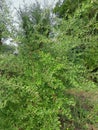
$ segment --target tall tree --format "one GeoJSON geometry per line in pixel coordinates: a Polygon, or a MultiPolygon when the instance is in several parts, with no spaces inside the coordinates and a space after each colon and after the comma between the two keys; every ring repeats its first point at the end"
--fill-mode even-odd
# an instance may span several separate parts
{"type": "Polygon", "coordinates": [[[34,4],[32,4],[29,6],[24,5],[24,8],[20,8],[18,15],[19,13],[19,17],[21,21],[21,26],[23,30],[25,36],[28,37],[32,34],[36,32],[36,31],[40,34],[45,34],[43,35],[48,36],[51,29],[51,24],[50,15],[50,11],[49,9],[41,8],[41,7],[40,3],[36,1],[34,4]]]}
{"type": "Polygon", "coordinates": [[[2,45],[2,39],[1,41],[2,38],[8,30],[9,26],[9,11],[8,6],[5,0],[0,0],[0,45],[2,45]]]}
{"type": "Polygon", "coordinates": [[[62,0],[64,1],[60,0],[59,0],[56,5],[54,9],[54,13],[57,14],[58,17],[63,18],[68,18],[69,15],[74,16],[74,15],[76,11],[76,10],[80,8],[80,10],[82,6],[83,8],[83,10],[81,10],[82,12],[86,11],[85,12],[87,11],[88,14],[85,14],[89,17],[95,16],[93,15],[97,12],[98,8],[98,1],[96,0],[62,0]],[[86,7],[83,7],[84,6],[86,7]]]}

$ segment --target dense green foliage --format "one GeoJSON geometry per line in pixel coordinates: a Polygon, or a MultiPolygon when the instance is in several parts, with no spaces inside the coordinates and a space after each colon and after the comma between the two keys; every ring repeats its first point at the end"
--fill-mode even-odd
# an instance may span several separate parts
{"type": "Polygon", "coordinates": [[[47,13],[48,9],[41,9],[39,3],[35,3],[32,8],[29,6],[19,10],[21,21],[22,32],[20,36],[18,36],[19,40],[21,43],[19,46],[19,55],[15,56],[4,52],[5,48],[3,45],[0,54],[0,130],[84,130],[97,129],[98,125],[98,103],[97,99],[98,83],[98,47],[97,43],[98,39],[98,15],[97,4],[98,4],[96,0],[91,2],[89,0],[85,1],[86,0],[72,2],[71,0],[65,0],[61,3],[57,3],[56,7],[54,8],[54,12],[59,16],[58,21],[60,21],[58,25],[52,26],[49,17],[50,12],[47,13]],[[51,30],[52,33],[51,26],[56,34],[52,38],[47,36],[47,30],[51,30]],[[95,11],[93,16],[92,11],[95,11]]]}

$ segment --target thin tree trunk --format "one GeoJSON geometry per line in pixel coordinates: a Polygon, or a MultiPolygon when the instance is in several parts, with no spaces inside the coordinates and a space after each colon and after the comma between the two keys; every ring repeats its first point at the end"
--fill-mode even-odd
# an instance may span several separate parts
{"type": "Polygon", "coordinates": [[[0,38],[0,47],[2,44],[2,42],[0,38]]]}
{"type": "Polygon", "coordinates": [[[0,47],[2,45],[2,41],[0,37],[0,47]]]}

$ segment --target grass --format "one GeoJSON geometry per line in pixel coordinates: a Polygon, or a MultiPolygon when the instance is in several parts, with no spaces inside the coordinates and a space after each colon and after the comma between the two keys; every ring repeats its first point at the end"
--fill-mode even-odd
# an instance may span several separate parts
{"type": "Polygon", "coordinates": [[[73,120],[71,123],[70,125],[69,123],[70,128],[69,126],[69,130],[71,130],[70,127],[71,129],[73,124],[73,130],[98,130],[98,88],[87,91],[82,89],[74,89],[76,88],[68,90],[67,89],[67,93],[73,97],[74,97],[75,101],[76,101],[76,105],[75,107],[70,110],[72,110],[73,120]]]}

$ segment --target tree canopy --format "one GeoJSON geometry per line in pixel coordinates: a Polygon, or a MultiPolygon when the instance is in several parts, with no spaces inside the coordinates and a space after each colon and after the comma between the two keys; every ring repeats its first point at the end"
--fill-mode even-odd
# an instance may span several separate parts
{"type": "Polygon", "coordinates": [[[2,37],[6,37],[6,35],[8,32],[9,25],[10,21],[9,10],[8,6],[5,0],[0,0],[0,43],[2,43],[1,40],[2,37]]]}

